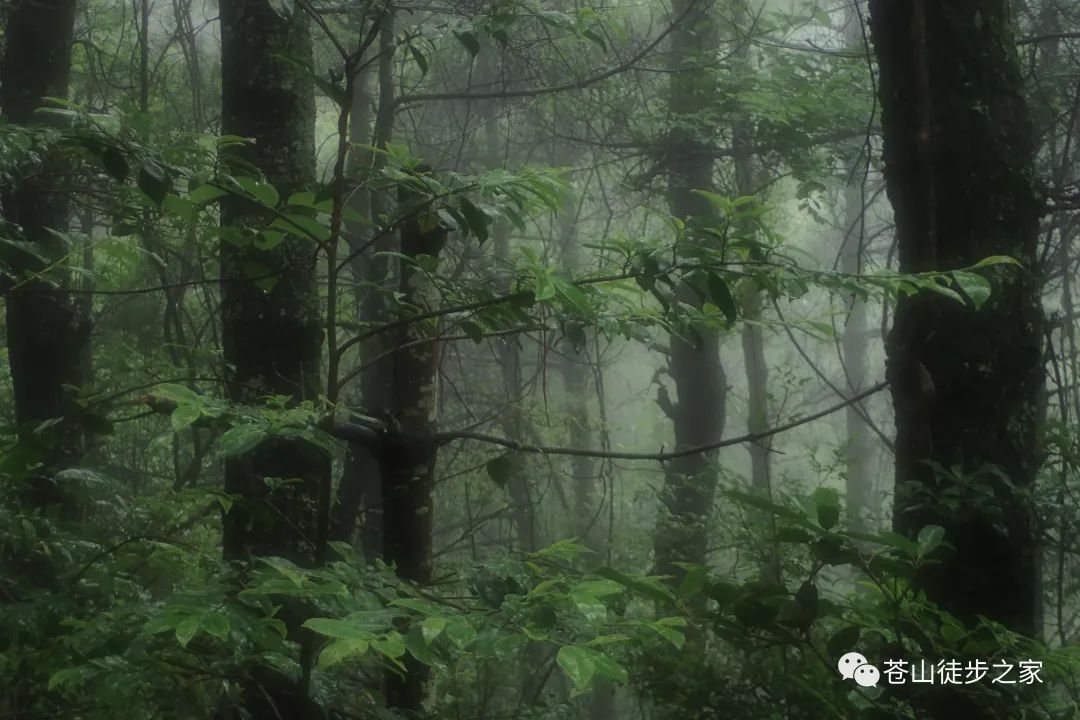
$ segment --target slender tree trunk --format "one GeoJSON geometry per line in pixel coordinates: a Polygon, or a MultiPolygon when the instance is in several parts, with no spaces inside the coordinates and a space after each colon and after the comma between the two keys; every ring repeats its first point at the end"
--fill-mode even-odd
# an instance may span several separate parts
{"type": "MultiPolygon", "coordinates": [[[[846,505],[849,527],[856,530],[868,530],[869,514],[874,510],[873,493],[873,481],[870,464],[873,458],[871,431],[864,417],[865,405],[860,407],[852,405],[845,409],[847,436],[844,450],[846,505]]],[[[868,323],[866,303],[857,297],[853,297],[850,302],[842,339],[842,351],[847,390],[853,395],[865,389],[868,323]]],[[[846,234],[841,252],[841,272],[854,275],[860,272],[860,251],[864,225],[862,194],[857,184],[852,184],[844,189],[846,234]]]]}
{"type": "MultiPolygon", "coordinates": [[[[314,105],[311,83],[281,57],[303,61],[312,55],[307,18],[301,11],[284,18],[263,0],[231,0],[221,4],[222,60],[222,132],[255,139],[253,144],[228,146],[225,157],[233,174],[250,174],[245,165],[263,173],[284,200],[293,192],[312,186],[314,175],[313,125],[314,105]]],[[[310,241],[289,238],[272,250],[262,250],[244,243],[222,241],[222,315],[224,354],[228,370],[228,389],[232,402],[257,405],[268,395],[286,396],[292,402],[318,399],[320,388],[322,325],[316,278],[317,247],[310,241]],[[274,273],[274,285],[266,290],[248,277],[274,273]]],[[[225,490],[241,498],[224,517],[224,552],[227,559],[277,554],[307,565],[313,561],[318,490],[329,474],[329,455],[305,440],[270,437],[248,453],[226,462],[225,490]]],[[[268,220],[265,212],[248,200],[229,196],[221,201],[223,228],[260,227],[268,220]]]]}
{"type": "MultiPolygon", "coordinates": [[[[334,524],[338,535],[351,533],[360,512],[360,543],[366,558],[372,560],[385,554],[384,536],[383,463],[377,451],[354,444],[349,449],[339,493],[334,524]]],[[[395,266],[385,253],[396,249],[395,234],[382,226],[382,217],[389,211],[385,188],[377,187],[367,193],[366,208],[377,229],[370,246],[357,256],[354,269],[364,281],[358,319],[365,325],[374,325],[389,320],[385,293],[395,266]]],[[[375,19],[379,24],[376,110],[370,145],[382,149],[391,141],[394,129],[395,78],[394,74],[395,20],[393,12],[388,10],[375,19]]],[[[370,363],[360,376],[361,395],[365,412],[385,421],[390,420],[393,379],[393,355],[383,357],[392,346],[393,338],[377,336],[360,345],[360,362],[370,363]]],[[[362,125],[369,112],[364,108],[356,107],[362,114],[354,115],[350,130],[356,138],[363,132],[362,125]]],[[[374,153],[369,160],[371,174],[377,174],[385,161],[384,153],[374,153]]],[[[355,91],[353,104],[363,103],[359,89],[355,91]]],[[[357,158],[358,166],[364,159],[357,158]]]]}
{"type": "MultiPolygon", "coordinates": [[[[340,540],[351,540],[359,522],[359,540],[365,558],[369,561],[382,555],[381,486],[377,454],[372,448],[352,442],[347,449],[333,515],[333,536],[340,540]]],[[[375,254],[377,249],[389,249],[389,245],[376,237],[377,229],[350,222],[347,226],[349,240],[350,268],[355,279],[359,321],[363,327],[386,320],[384,293],[389,265],[385,257],[375,254]]],[[[361,68],[354,79],[350,127],[350,142],[361,147],[372,145],[372,108],[374,99],[371,92],[370,67],[366,66],[366,57],[359,62],[361,68]]],[[[376,362],[373,366],[364,368],[359,378],[360,400],[366,412],[385,420],[388,402],[386,398],[388,362],[376,362]]],[[[381,155],[357,148],[349,155],[349,172],[354,181],[363,183],[377,170],[381,155]]],[[[372,195],[365,186],[350,195],[349,207],[369,220],[373,214],[372,195]]],[[[378,356],[384,345],[376,336],[361,345],[357,364],[363,364],[378,356]]]]}
{"type": "MultiPolygon", "coordinates": [[[[495,342],[504,383],[506,408],[500,414],[502,430],[509,438],[524,438],[525,427],[522,388],[520,339],[512,336],[495,342]]],[[[527,463],[523,454],[511,455],[512,469],[506,486],[510,499],[517,550],[528,552],[537,549],[534,509],[527,478],[527,463]]],[[[485,151],[485,166],[490,169],[501,168],[504,164],[503,149],[505,145],[498,121],[498,103],[490,99],[483,104],[485,151]]],[[[497,275],[503,292],[509,292],[513,279],[509,224],[498,220],[491,229],[497,275]]],[[[491,87],[497,87],[499,46],[493,41],[485,43],[478,59],[481,83],[491,87]]]]}
{"type": "MultiPolygon", "coordinates": [[[[871,30],[880,69],[887,186],[895,214],[901,271],[909,272],[961,268],[991,255],[1009,255],[1023,262],[1023,268],[996,273],[992,297],[979,311],[930,293],[901,300],[886,349],[897,423],[894,527],[909,536],[931,522],[943,526],[955,551],[920,575],[919,582],[933,601],[969,622],[982,615],[1030,636],[1041,631],[1039,547],[1029,495],[1040,461],[1036,438],[1039,398],[1043,383],[1042,346],[1043,322],[1035,251],[1040,205],[1032,184],[1033,145],[1006,0],[915,0],[905,3],[871,0],[871,30]]],[[[950,717],[978,717],[958,709],[950,717]]]]}
{"type": "MultiPolygon", "coordinates": [[[[606,551],[600,516],[602,493],[600,487],[602,479],[596,459],[586,456],[576,456],[571,459],[571,475],[573,486],[574,532],[595,554],[591,556],[597,565],[603,564],[606,551]]],[[[579,349],[567,344],[564,350],[566,356],[560,364],[567,404],[569,442],[571,447],[582,448],[595,447],[589,408],[589,397],[595,383],[590,381],[591,371],[589,354],[583,348],[579,349]]],[[[565,202],[560,218],[559,240],[562,244],[562,264],[566,273],[573,274],[580,271],[579,247],[574,202],[565,202]]],[[[599,679],[593,687],[588,704],[589,720],[614,720],[618,715],[616,688],[610,681],[599,679]]],[[[565,165],[572,165],[568,157],[565,165]]]]}
{"type": "MultiPolygon", "coordinates": [[[[670,110],[673,122],[668,139],[668,202],[670,213],[678,219],[711,217],[711,204],[693,190],[713,190],[713,153],[703,136],[704,128],[696,126],[692,118],[714,95],[714,82],[709,68],[702,68],[703,59],[716,49],[716,32],[708,1],[672,0],[673,15],[680,20],[671,34],[670,110]]],[[[684,337],[672,334],[668,367],[678,398],[664,409],[673,422],[676,448],[706,444],[720,439],[725,419],[726,382],[719,357],[719,342],[717,332],[702,328],[684,337]]],[[[667,464],[654,543],[656,571],[681,577],[677,562],[704,562],[707,551],[708,526],[716,486],[715,453],[698,453],[667,464]]],[[[693,305],[701,305],[695,291],[684,283],[678,288],[676,300],[693,305]]],[[[688,241],[696,241],[692,223],[687,227],[688,241]]]]}
{"type": "MultiPolygon", "coordinates": [[[[433,487],[437,449],[435,444],[439,350],[439,342],[415,342],[439,335],[438,325],[430,322],[410,323],[394,333],[393,346],[399,348],[392,356],[392,382],[390,390],[390,431],[381,459],[385,560],[396,567],[399,576],[419,584],[429,583],[432,578],[433,487]]],[[[401,266],[399,290],[403,306],[435,309],[439,300],[438,292],[414,264],[423,256],[438,260],[447,239],[447,230],[440,226],[422,231],[420,220],[412,220],[404,224],[401,234],[401,266]]],[[[427,668],[410,657],[405,661],[408,671],[404,678],[388,675],[387,692],[389,705],[400,710],[420,711],[426,692],[427,668]]]]}
{"type": "MultiPolygon", "coordinates": [[[[763,304],[760,290],[753,282],[744,282],[740,296],[743,319],[741,338],[747,386],[747,432],[762,433],[769,428],[768,389],[768,372],[765,356],[765,341],[763,329],[760,324],[763,304]]],[[[751,119],[743,112],[735,118],[732,130],[733,156],[736,194],[740,196],[748,196],[756,193],[754,127],[751,119]]],[[[747,445],[751,460],[751,482],[754,490],[769,499],[772,493],[771,472],[771,436],[747,445]]],[[[769,541],[763,555],[762,566],[763,576],[775,582],[780,579],[779,557],[775,550],[775,543],[769,541]]],[[[739,32],[744,32],[747,15],[744,0],[732,0],[732,25],[739,32]]],[[[749,43],[741,43],[736,53],[736,73],[751,74],[749,43]]],[[[774,535],[775,518],[770,513],[761,517],[769,529],[768,539],[774,535]]],[[[745,223],[740,231],[746,234],[754,233],[752,223],[745,223]]]]}
{"type": "MultiPolygon", "coordinates": [[[[870,428],[865,418],[865,405],[851,405],[845,409],[847,440],[844,448],[846,509],[848,527],[862,532],[868,529],[868,514],[873,511],[873,481],[870,464],[873,458],[870,428]]],[[[854,276],[861,272],[861,258],[865,236],[864,175],[856,169],[844,189],[844,214],[840,256],[840,270],[854,276]]],[[[868,319],[866,303],[857,296],[851,296],[842,339],[842,362],[845,373],[847,390],[853,394],[862,391],[866,376],[866,367],[868,319]]],[[[861,20],[855,4],[858,0],[853,0],[847,12],[844,36],[847,47],[857,49],[862,47],[863,40],[861,20]]]]}
{"type": "MultiPolygon", "coordinates": [[[[33,277],[54,262],[65,268],[64,256],[70,251],[51,231],[66,233],[69,225],[69,199],[66,193],[53,189],[55,175],[63,171],[62,159],[51,155],[43,158],[39,167],[27,172],[10,194],[3,198],[4,218],[20,228],[23,239],[32,244],[43,259],[43,263],[20,263],[11,268],[18,279],[6,294],[6,331],[16,419],[25,441],[39,448],[44,470],[32,481],[28,500],[37,506],[64,499],[52,478],[53,473],[78,461],[84,449],[84,432],[76,401],[79,388],[86,383],[91,323],[67,290],[70,278],[54,269],[48,273],[52,283],[33,277]],[[48,419],[60,422],[42,430],[35,429],[48,419]]],[[[7,7],[0,102],[8,122],[30,125],[37,120],[33,111],[46,104],[45,97],[65,97],[68,91],[74,14],[74,0],[16,0],[7,7]]]]}

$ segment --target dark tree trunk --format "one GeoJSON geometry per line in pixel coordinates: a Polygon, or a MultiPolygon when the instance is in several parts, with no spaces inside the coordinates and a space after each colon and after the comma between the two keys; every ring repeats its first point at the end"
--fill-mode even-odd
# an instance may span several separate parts
{"type": "MultiPolygon", "coordinates": [[[[246,165],[263,174],[283,198],[314,183],[313,125],[314,105],[311,83],[280,56],[302,61],[311,58],[311,41],[306,19],[302,11],[284,19],[264,0],[230,0],[221,4],[222,54],[222,133],[255,139],[254,145],[229,146],[226,158],[235,174],[251,174],[246,165]]],[[[322,331],[316,279],[316,244],[291,238],[269,251],[225,241],[221,243],[223,341],[231,401],[257,405],[268,395],[281,395],[295,402],[319,397],[322,331]],[[268,291],[247,278],[273,272],[276,281],[268,291]]],[[[266,440],[250,452],[226,463],[225,490],[241,498],[225,516],[224,557],[234,560],[259,555],[280,555],[308,565],[313,561],[318,487],[328,479],[330,457],[311,443],[296,439],[275,438],[266,440]]],[[[239,197],[226,197],[222,202],[222,227],[258,227],[267,221],[257,206],[239,197]]]]}
{"type": "MultiPolygon", "coordinates": [[[[3,199],[4,218],[20,227],[25,240],[33,245],[45,264],[23,263],[11,268],[19,279],[6,293],[6,331],[16,419],[27,443],[40,448],[44,472],[33,484],[29,500],[37,505],[62,499],[62,494],[48,477],[79,459],[84,447],[84,433],[75,397],[87,379],[90,327],[88,318],[67,290],[68,279],[54,270],[49,272],[49,280],[63,282],[61,288],[32,276],[45,270],[46,263],[60,262],[70,249],[49,231],[67,232],[69,223],[69,197],[53,187],[55,175],[63,169],[59,157],[47,156],[21,179],[14,191],[3,199]],[[57,418],[60,422],[43,431],[34,431],[42,422],[57,418]]],[[[18,0],[7,7],[0,101],[8,122],[30,125],[36,121],[34,111],[45,104],[43,98],[67,96],[74,16],[74,0],[18,0]]]]}
{"type": "MultiPolygon", "coordinates": [[[[282,396],[288,405],[319,398],[323,331],[316,275],[317,244],[289,237],[272,249],[259,249],[249,242],[231,242],[245,227],[256,231],[270,220],[264,208],[243,198],[228,195],[221,203],[221,226],[232,233],[221,242],[222,334],[228,393],[233,403],[262,406],[268,396],[282,396]],[[271,287],[255,279],[269,275],[274,279],[271,287]]],[[[277,14],[266,0],[229,0],[221,3],[222,63],[222,133],[254,139],[252,144],[227,146],[222,153],[225,170],[239,176],[263,175],[283,200],[298,190],[310,188],[314,181],[314,99],[311,82],[289,62],[310,62],[312,47],[306,16],[300,10],[287,17],[277,14]]],[[[239,561],[260,556],[281,556],[308,567],[317,560],[317,505],[321,487],[330,482],[330,456],[323,449],[301,438],[271,437],[225,465],[225,491],[237,497],[222,523],[224,558],[239,561]]],[[[321,710],[307,697],[307,678],[298,683],[268,667],[254,667],[250,673],[270,673],[271,680],[249,688],[244,701],[247,712],[256,717],[320,718],[321,710]]],[[[291,634],[303,641],[302,666],[310,667],[311,639],[300,632],[304,610],[287,606],[283,612],[291,634]]]]}
{"type": "MultiPolygon", "coordinates": [[[[429,583],[432,578],[433,487],[437,448],[435,444],[439,345],[433,338],[438,335],[438,327],[430,321],[410,323],[392,334],[392,347],[399,348],[392,356],[392,378],[390,390],[390,431],[381,456],[384,559],[395,567],[399,576],[419,584],[429,583]]],[[[439,301],[437,291],[414,265],[422,255],[438,260],[447,238],[447,229],[438,226],[424,232],[418,219],[406,222],[401,231],[401,264],[399,290],[402,306],[434,309],[439,301]]],[[[407,672],[404,678],[388,675],[387,694],[389,705],[401,710],[420,711],[426,692],[427,668],[410,657],[406,661],[407,672]]]]}
{"type": "MultiPolygon", "coordinates": [[[[714,213],[708,200],[692,191],[713,189],[713,152],[703,135],[707,130],[694,124],[693,117],[714,96],[711,70],[703,66],[702,58],[716,49],[716,29],[707,3],[673,0],[673,14],[680,21],[671,35],[671,66],[670,109],[674,122],[668,137],[668,204],[671,215],[680,219],[709,217],[714,213]]],[[[666,410],[674,425],[676,449],[716,442],[722,434],[725,416],[726,383],[719,357],[719,342],[717,332],[701,328],[685,337],[672,334],[668,370],[678,397],[666,410]]],[[[654,543],[656,572],[678,576],[684,572],[672,563],[705,561],[708,527],[716,486],[715,453],[698,453],[667,464],[654,543]]],[[[700,306],[700,301],[694,290],[685,284],[678,288],[676,300],[700,306]]],[[[688,242],[697,240],[693,220],[687,227],[688,242]]]]}
{"type": "MultiPolygon", "coordinates": [[[[359,520],[359,541],[365,558],[370,561],[383,555],[383,507],[380,459],[374,449],[353,443],[348,449],[334,512],[334,533],[340,539],[350,538],[359,520]]],[[[359,76],[354,84],[353,110],[350,130],[352,142],[382,148],[391,140],[394,120],[394,15],[387,11],[374,20],[379,23],[377,97],[366,97],[369,85],[364,76],[359,76]],[[373,129],[368,128],[372,100],[377,103],[373,129]]],[[[385,291],[394,266],[386,253],[396,249],[394,233],[372,230],[376,235],[368,240],[364,228],[352,228],[349,236],[363,239],[349,250],[359,253],[352,264],[355,277],[360,281],[359,321],[367,327],[388,321],[385,291]]],[[[360,376],[360,394],[365,412],[384,421],[389,418],[393,365],[391,356],[379,359],[386,351],[392,338],[376,336],[361,343],[358,362],[367,364],[360,376]]],[[[387,211],[385,189],[377,187],[369,192],[362,191],[353,194],[353,208],[376,222],[387,211]]],[[[385,161],[384,154],[357,151],[350,156],[352,173],[361,177],[376,173],[385,161]]]]}
{"type": "Polygon", "coordinates": [[[911,536],[930,523],[942,525],[955,551],[920,577],[930,599],[969,622],[980,614],[1030,636],[1040,633],[1039,549],[1028,495],[1040,462],[1036,441],[1038,399],[1043,383],[1041,340],[1043,325],[1035,251],[1040,205],[1032,184],[1033,141],[1012,37],[1007,0],[914,0],[910,2],[871,0],[871,31],[880,68],[887,188],[895,213],[901,270],[908,272],[961,268],[992,255],[1009,255],[1023,262],[1023,269],[997,273],[991,300],[980,311],[929,293],[901,301],[888,342],[888,376],[892,387],[897,423],[895,529],[911,536]]]}

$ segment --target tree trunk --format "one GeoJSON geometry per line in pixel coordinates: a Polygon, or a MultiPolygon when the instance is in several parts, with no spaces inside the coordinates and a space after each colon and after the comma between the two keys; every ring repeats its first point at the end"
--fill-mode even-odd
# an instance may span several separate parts
{"type": "MultiPolygon", "coordinates": [[[[765,356],[765,338],[760,322],[762,315],[762,299],[760,289],[751,281],[744,281],[740,296],[743,319],[741,338],[747,387],[747,433],[762,433],[769,428],[768,405],[768,373],[765,356]]],[[[733,122],[732,137],[735,191],[738,196],[749,196],[756,192],[755,172],[754,125],[745,112],[740,112],[733,122]]],[[[751,460],[751,483],[753,490],[769,500],[772,494],[771,473],[771,436],[747,445],[751,460]]],[[[768,531],[766,536],[767,544],[762,555],[762,576],[774,582],[780,583],[779,557],[773,537],[775,533],[775,516],[761,513],[760,518],[768,531]]],[[[750,43],[742,43],[736,52],[736,73],[750,76],[750,43]]],[[[734,0],[732,4],[732,25],[738,32],[746,25],[747,13],[743,0],[734,0]]],[[[754,225],[748,221],[739,229],[742,234],[753,235],[754,225]]]]}
{"type": "MultiPolygon", "coordinates": [[[[868,528],[868,515],[874,510],[873,483],[870,464],[873,458],[870,428],[865,418],[866,404],[848,406],[845,411],[847,441],[844,448],[845,474],[845,496],[848,528],[865,532],[868,528]]],[[[842,359],[848,393],[855,394],[865,388],[868,320],[866,303],[857,296],[851,297],[842,338],[842,359]]],[[[841,239],[840,262],[841,272],[852,275],[861,273],[861,258],[865,233],[863,174],[856,169],[844,190],[844,233],[841,239]]],[[[845,43],[851,49],[861,48],[863,43],[861,20],[853,2],[847,13],[847,24],[844,31],[845,43]]]]}
{"type": "Polygon", "coordinates": [[[1025,265],[996,274],[992,298],[979,310],[930,293],[901,300],[886,348],[897,423],[894,527],[909,536],[931,523],[943,526],[954,551],[919,576],[930,599],[970,623],[980,614],[1030,636],[1041,631],[1039,549],[1029,496],[1040,461],[1036,440],[1038,398],[1043,385],[1042,339],[1043,324],[1035,251],[1040,205],[1032,184],[1033,145],[1006,0],[973,3],[960,0],[916,0],[906,3],[871,0],[871,30],[880,69],[887,189],[894,208],[902,272],[959,269],[992,255],[1011,255],[1025,265]]]}
{"type": "MultiPolygon", "coordinates": [[[[385,561],[395,566],[399,576],[419,584],[430,583],[432,575],[433,484],[437,449],[435,445],[439,343],[433,340],[439,333],[437,322],[413,322],[392,333],[392,347],[399,348],[392,356],[392,378],[390,390],[390,431],[381,459],[385,561]]],[[[438,303],[438,293],[414,263],[424,255],[437,261],[447,238],[447,229],[436,224],[431,230],[422,230],[420,218],[405,222],[401,234],[401,265],[399,290],[402,306],[434,309],[438,303]]],[[[387,695],[389,706],[405,711],[420,711],[426,692],[427,668],[410,657],[406,659],[407,672],[404,678],[388,674],[387,695]]]]}
{"type": "MultiPolygon", "coordinates": [[[[32,275],[46,270],[46,264],[57,263],[70,251],[51,231],[66,233],[69,225],[69,199],[66,193],[52,190],[53,178],[64,169],[60,158],[46,155],[40,167],[28,173],[2,202],[5,219],[20,227],[23,238],[34,246],[44,263],[22,263],[11,268],[18,279],[15,288],[6,288],[6,331],[14,400],[15,419],[26,442],[39,449],[44,471],[31,484],[28,500],[36,506],[63,499],[63,495],[50,476],[77,461],[84,449],[84,432],[76,401],[79,388],[86,382],[90,332],[89,320],[67,290],[68,278],[51,270],[49,280],[63,282],[59,288],[32,275]],[[44,421],[57,419],[61,421],[44,430],[36,430],[44,421]]],[[[0,94],[4,114],[10,123],[33,124],[35,110],[45,104],[45,97],[66,97],[68,89],[74,16],[74,0],[17,0],[8,6],[0,94]]]]}
{"type": "MultiPolygon", "coordinates": [[[[313,96],[311,83],[281,56],[303,61],[312,55],[307,19],[301,11],[282,18],[263,0],[231,0],[221,4],[222,60],[222,133],[255,139],[253,144],[229,146],[224,154],[233,174],[250,174],[249,166],[262,173],[284,200],[292,192],[311,187],[314,179],[313,96]]],[[[317,246],[311,242],[290,237],[270,251],[226,241],[221,242],[223,346],[231,401],[255,406],[268,395],[286,396],[292,402],[317,399],[320,389],[322,327],[316,275],[317,246]],[[248,278],[273,273],[274,285],[266,290],[248,278]]],[[[313,561],[318,489],[328,478],[330,459],[324,451],[302,439],[270,438],[250,452],[226,462],[225,490],[241,498],[224,517],[224,555],[228,559],[277,554],[307,565],[313,561]]],[[[230,196],[221,200],[222,228],[259,227],[268,219],[258,206],[242,198],[230,196]]]]}
{"type": "MultiPolygon", "coordinates": [[[[526,428],[523,406],[520,339],[514,335],[495,342],[503,378],[506,407],[499,415],[502,431],[510,438],[523,439],[526,428]]],[[[531,552],[537,548],[534,509],[527,478],[527,463],[524,454],[510,455],[512,466],[506,486],[510,499],[517,551],[531,552]]],[[[502,168],[504,164],[503,153],[504,143],[497,116],[497,101],[490,100],[483,103],[485,166],[489,169],[502,168]]],[[[501,292],[509,293],[514,279],[511,254],[509,223],[497,220],[492,227],[493,251],[501,292]]],[[[494,41],[484,43],[479,59],[480,82],[491,87],[497,87],[499,47],[494,41]]]]}
{"type": "MultiPolygon", "coordinates": [[[[333,536],[339,540],[351,541],[359,520],[359,543],[366,561],[382,556],[382,508],[380,474],[377,454],[374,449],[357,443],[351,443],[347,449],[333,515],[333,536]]],[[[393,243],[390,233],[384,241],[376,235],[380,230],[349,222],[348,233],[351,271],[356,282],[358,318],[363,327],[386,321],[386,309],[383,294],[389,269],[387,258],[377,252],[391,249],[393,243]]],[[[357,146],[349,156],[349,175],[362,184],[377,171],[383,155],[359,149],[373,144],[371,121],[373,100],[366,53],[359,63],[361,67],[354,79],[350,127],[350,142],[357,146]]],[[[389,359],[364,368],[359,376],[360,399],[366,413],[385,420],[388,404],[387,397],[389,359]]],[[[364,217],[373,219],[375,203],[366,185],[350,195],[349,206],[364,217]]],[[[358,363],[372,362],[383,350],[382,338],[374,337],[360,344],[358,363]]],[[[386,37],[387,27],[380,26],[380,37],[386,37]]],[[[392,61],[380,56],[379,65],[392,61]]]]}
{"type": "MultiPolygon", "coordinates": [[[[873,492],[873,481],[870,464],[873,458],[871,432],[863,413],[867,412],[865,404],[848,406],[845,411],[847,438],[844,448],[846,509],[849,528],[859,531],[868,530],[869,514],[874,511],[873,492]]],[[[842,355],[848,393],[855,394],[863,390],[866,376],[867,335],[868,327],[866,302],[854,296],[850,302],[842,339],[842,355]]],[[[845,187],[844,196],[846,210],[844,224],[847,233],[843,240],[840,268],[842,272],[854,275],[860,272],[860,252],[863,222],[862,194],[856,185],[845,187]]]]}
{"type": "MultiPolygon", "coordinates": [[[[679,22],[671,34],[670,110],[674,124],[669,131],[667,159],[669,212],[678,219],[707,218],[713,214],[710,203],[692,190],[713,190],[713,160],[708,141],[701,137],[704,128],[696,127],[692,118],[715,94],[710,69],[701,67],[702,57],[715,50],[716,34],[708,4],[685,0],[673,0],[673,13],[679,22]]],[[[656,572],[678,576],[684,573],[674,562],[705,562],[709,521],[716,486],[715,453],[697,453],[667,464],[654,542],[656,572]]],[[[726,383],[719,357],[719,341],[716,331],[700,328],[688,338],[672,334],[668,368],[678,397],[667,409],[674,426],[676,449],[718,441],[722,433],[725,415],[726,383]]],[[[685,282],[677,290],[677,300],[699,306],[701,301],[685,282]]],[[[690,241],[696,240],[690,223],[686,231],[690,241]]]]}

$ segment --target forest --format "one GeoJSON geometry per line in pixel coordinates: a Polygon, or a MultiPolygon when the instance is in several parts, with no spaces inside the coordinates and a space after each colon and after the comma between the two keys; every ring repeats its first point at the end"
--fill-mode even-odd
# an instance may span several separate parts
{"type": "Polygon", "coordinates": [[[0,54],[0,720],[1065,720],[1080,717],[1080,339],[1080,3],[1054,0],[3,0],[0,54]]]}

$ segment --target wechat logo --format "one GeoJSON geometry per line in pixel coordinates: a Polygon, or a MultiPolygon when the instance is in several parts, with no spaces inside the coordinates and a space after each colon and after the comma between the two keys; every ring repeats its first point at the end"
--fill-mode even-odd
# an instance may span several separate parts
{"type": "Polygon", "coordinates": [[[876,666],[869,664],[865,656],[857,652],[848,652],[840,658],[837,664],[837,669],[844,680],[853,680],[862,687],[876,687],[880,679],[880,672],[876,666]]]}

